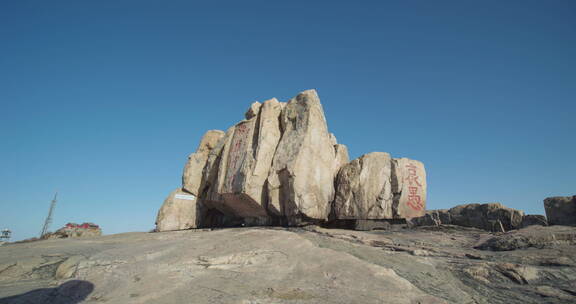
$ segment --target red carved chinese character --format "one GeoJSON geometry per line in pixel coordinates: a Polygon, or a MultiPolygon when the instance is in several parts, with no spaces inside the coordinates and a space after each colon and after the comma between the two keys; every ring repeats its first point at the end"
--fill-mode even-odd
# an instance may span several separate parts
{"type": "Polygon", "coordinates": [[[416,169],[417,167],[413,164],[408,164],[404,167],[411,169],[416,169]]]}
{"type": "Polygon", "coordinates": [[[406,180],[408,181],[410,186],[416,185],[422,187],[418,180],[419,177],[416,175],[409,175],[411,176],[407,176],[404,180],[406,180]]]}
{"type": "Polygon", "coordinates": [[[419,211],[423,209],[423,204],[419,195],[409,195],[407,205],[411,208],[416,211],[419,211]]]}

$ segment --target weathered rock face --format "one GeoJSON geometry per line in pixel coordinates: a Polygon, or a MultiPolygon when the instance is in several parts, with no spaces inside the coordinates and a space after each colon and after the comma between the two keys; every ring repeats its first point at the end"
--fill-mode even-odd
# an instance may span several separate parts
{"type": "Polygon", "coordinates": [[[392,190],[394,194],[394,210],[397,212],[393,215],[397,218],[410,218],[424,216],[426,209],[426,198],[427,192],[426,172],[423,164],[418,161],[405,158],[393,159],[392,184],[392,190]]]}
{"type": "Polygon", "coordinates": [[[327,218],[331,203],[334,197],[334,184],[336,156],[333,142],[329,133],[320,100],[314,90],[310,90],[301,93],[286,104],[281,117],[281,126],[283,134],[274,156],[272,168],[268,180],[268,210],[271,214],[289,217],[303,217],[322,220],[327,218]]]}
{"type": "Polygon", "coordinates": [[[544,200],[544,205],[549,225],[559,225],[576,226],[576,195],[571,197],[554,197],[548,198],[544,200]]]}
{"type": "MultiPolygon", "coordinates": [[[[224,145],[218,172],[217,192],[227,209],[232,211],[239,217],[267,217],[266,207],[267,197],[264,191],[265,185],[276,149],[281,136],[279,117],[282,112],[282,104],[274,98],[263,103],[263,105],[258,107],[259,112],[255,116],[247,115],[250,119],[241,122],[234,127],[231,135],[224,145]]],[[[248,112],[254,112],[252,108],[248,112]]]]}
{"type": "Polygon", "coordinates": [[[507,208],[499,203],[490,203],[486,204],[474,204],[460,205],[450,209],[449,211],[451,218],[451,224],[460,226],[471,227],[492,231],[499,231],[501,226],[506,231],[522,228],[521,227],[522,220],[524,215],[523,211],[516,210],[511,208],[507,208]]]}
{"type": "Polygon", "coordinates": [[[524,215],[523,211],[517,210],[503,206],[499,203],[491,203],[487,204],[471,204],[459,205],[448,210],[435,210],[427,211],[425,215],[421,217],[410,219],[409,224],[413,226],[435,226],[443,224],[446,225],[455,225],[476,228],[490,231],[503,232],[524,227],[523,222],[525,226],[531,219],[527,219],[524,215]]]}
{"type": "Polygon", "coordinates": [[[357,159],[342,167],[338,174],[336,181],[336,196],[333,207],[333,213],[337,219],[352,219],[367,220],[411,218],[423,216],[425,212],[426,186],[426,178],[424,166],[420,162],[404,158],[400,159],[392,159],[388,153],[378,152],[373,152],[357,159]]]}
{"type": "Polygon", "coordinates": [[[218,182],[216,191],[225,205],[236,214],[240,216],[256,215],[265,216],[264,210],[260,204],[246,193],[246,186],[250,183],[251,173],[255,160],[253,156],[252,148],[255,144],[255,134],[257,131],[257,120],[256,116],[248,120],[243,121],[239,123],[233,128],[233,132],[224,146],[218,172],[218,182]]]}
{"type": "Polygon", "coordinates": [[[156,231],[169,231],[182,230],[196,228],[201,224],[202,214],[202,206],[199,204],[196,196],[181,189],[176,189],[167,197],[158,213],[156,223],[156,231]]]}
{"type": "Polygon", "coordinates": [[[523,228],[526,227],[534,225],[547,226],[548,226],[548,223],[546,217],[542,215],[524,215],[521,225],[523,228]]]}
{"type": "Polygon", "coordinates": [[[338,143],[336,136],[332,133],[330,133],[330,140],[332,145],[333,145],[335,152],[335,157],[334,172],[337,174],[342,167],[350,162],[349,154],[347,146],[338,143]]]}
{"type": "Polygon", "coordinates": [[[245,113],[245,117],[248,121],[249,120],[258,115],[260,108],[263,105],[259,102],[253,102],[247,112],[245,113]]]}
{"type": "Polygon", "coordinates": [[[226,132],[224,136],[220,139],[215,147],[210,151],[202,174],[201,191],[199,198],[204,206],[210,208],[219,210],[221,212],[228,213],[232,213],[232,210],[227,209],[223,202],[223,198],[218,192],[218,185],[219,167],[222,162],[222,158],[224,147],[230,140],[233,136],[235,127],[231,127],[226,132]]]}
{"type": "MultiPolygon", "coordinates": [[[[225,132],[212,130],[206,133],[197,151],[189,156],[182,179],[182,190],[198,198],[194,206],[183,202],[175,203],[174,194],[169,197],[159,213],[158,229],[162,231],[214,226],[287,224],[295,225],[326,220],[331,213],[335,195],[335,178],[341,167],[350,166],[347,146],[338,143],[335,135],[329,132],[321,103],[315,91],[308,89],[286,103],[271,99],[262,103],[254,102],[245,114],[245,119],[230,128],[225,132]]],[[[424,214],[426,190],[426,177],[423,165],[419,162],[407,159],[391,159],[387,153],[374,153],[374,155],[386,155],[385,159],[368,157],[357,176],[348,176],[345,184],[354,186],[349,189],[342,189],[339,213],[341,219],[371,220],[394,219],[418,216],[424,214]],[[367,200],[353,197],[360,192],[367,200]]]]}
{"type": "Polygon", "coordinates": [[[189,155],[188,160],[185,166],[182,179],[182,188],[192,194],[198,196],[200,192],[200,188],[202,180],[203,171],[210,153],[217,145],[219,141],[223,138],[225,132],[218,130],[209,130],[204,136],[196,152],[189,155]]]}
{"type": "Polygon", "coordinates": [[[438,226],[444,224],[451,224],[451,219],[449,211],[446,209],[441,209],[439,210],[430,210],[426,212],[424,216],[412,218],[407,221],[410,226],[438,226]]]}
{"type": "Polygon", "coordinates": [[[372,152],[352,161],[341,168],[336,179],[336,187],[337,191],[333,207],[333,212],[337,219],[393,219],[392,201],[393,197],[391,183],[392,167],[391,158],[388,153],[378,152],[372,152]]]}
{"type": "MultiPolygon", "coordinates": [[[[571,227],[561,227],[561,226],[545,228],[545,227],[532,226],[525,229],[491,237],[474,248],[484,250],[503,251],[507,251],[530,248],[547,248],[565,245],[576,246],[576,230],[571,227]]],[[[547,261],[545,264],[557,266],[571,266],[575,263],[571,261],[564,263],[555,259],[557,261],[547,261]]]]}
{"type": "Polygon", "coordinates": [[[334,146],[336,159],[335,160],[335,167],[334,172],[338,172],[342,166],[346,165],[350,160],[348,150],[346,146],[342,144],[337,144],[335,145],[334,146]]]}

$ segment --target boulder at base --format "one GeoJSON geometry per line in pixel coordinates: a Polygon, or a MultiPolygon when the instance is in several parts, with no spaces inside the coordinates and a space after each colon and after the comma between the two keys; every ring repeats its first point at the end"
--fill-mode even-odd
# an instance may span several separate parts
{"type": "Polygon", "coordinates": [[[551,197],[544,200],[544,205],[549,225],[557,225],[576,226],[576,195],[571,197],[551,197]]]}
{"type": "Polygon", "coordinates": [[[198,228],[201,224],[203,209],[196,196],[181,189],[176,189],[167,197],[158,213],[156,223],[156,231],[169,231],[182,230],[194,228],[198,228]]]}
{"type": "Polygon", "coordinates": [[[342,167],[337,176],[336,181],[336,195],[333,206],[333,213],[337,219],[393,219],[393,214],[392,205],[393,199],[391,185],[391,173],[392,167],[390,154],[382,152],[374,152],[362,156],[354,160],[342,167]]]}

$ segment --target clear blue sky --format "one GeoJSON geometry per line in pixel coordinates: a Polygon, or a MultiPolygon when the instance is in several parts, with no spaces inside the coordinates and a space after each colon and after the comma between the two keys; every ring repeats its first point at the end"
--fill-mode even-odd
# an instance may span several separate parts
{"type": "Polygon", "coordinates": [[[276,97],[284,101],[305,89],[316,88],[322,100],[331,131],[348,147],[353,158],[372,151],[390,152],[394,157],[408,157],[424,161],[428,174],[428,209],[447,208],[461,203],[497,202],[532,213],[543,213],[542,199],[549,196],[576,194],[576,1],[425,1],[123,1],[0,1],[0,228],[11,227],[17,240],[39,234],[54,191],[61,192],[52,229],[70,222],[90,221],[101,225],[105,233],[150,230],[165,196],[177,186],[188,154],[193,151],[207,129],[225,129],[240,120],[251,102],[276,97]]]}

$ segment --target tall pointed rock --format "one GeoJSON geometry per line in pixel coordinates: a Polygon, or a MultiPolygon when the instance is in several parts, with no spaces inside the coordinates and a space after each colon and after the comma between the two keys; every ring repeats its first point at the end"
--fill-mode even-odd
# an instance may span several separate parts
{"type": "Polygon", "coordinates": [[[282,113],[281,120],[282,136],[274,157],[271,171],[268,180],[268,211],[274,215],[289,217],[300,217],[323,220],[328,216],[331,202],[334,196],[334,182],[336,158],[333,140],[328,130],[322,106],[315,90],[309,90],[301,93],[287,103],[282,113]]]}

